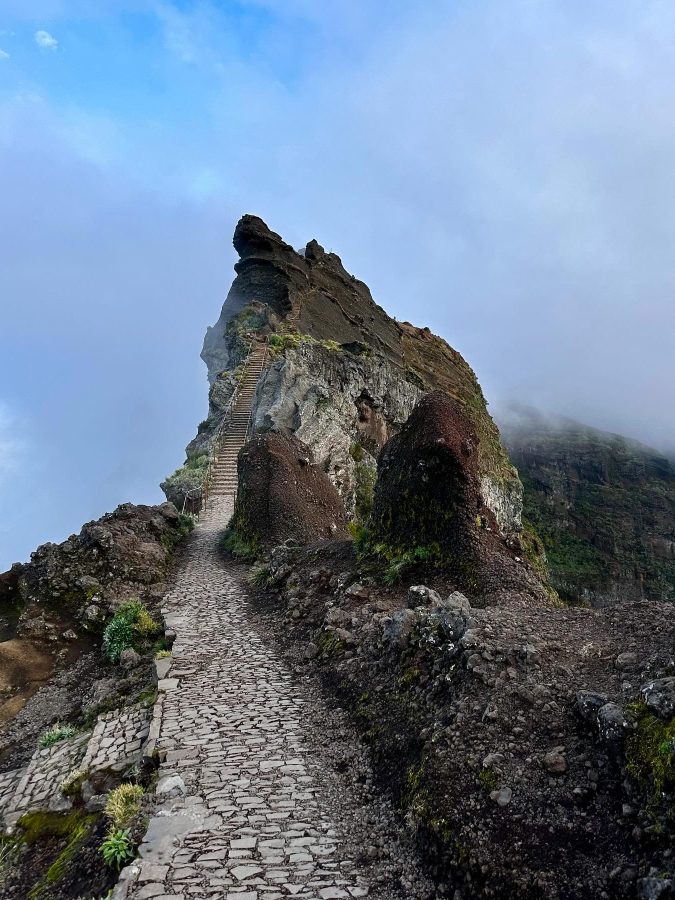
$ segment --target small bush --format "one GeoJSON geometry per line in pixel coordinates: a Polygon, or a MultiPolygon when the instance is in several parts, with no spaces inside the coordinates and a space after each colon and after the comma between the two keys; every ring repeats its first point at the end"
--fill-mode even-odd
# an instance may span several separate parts
{"type": "Polygon", "coordinates": [[[252,568],[247,577],[247,582],[255,587],[263,588],[269,586],[271,579],[271,574],[268,566],[257,566],[252,568]]]}
{"type": "Polygon", "coordinates": [[[319,342],[322,347],[327,350],[333,352],[341,352],[342,348],[341,344],[336,341],[332,340],[323,340],[319,342]]]}
{"type": "Polygon", "coordinates": [[[110,792],[106,801],[105,814],[111,821],[115,829],[119,829],[129,826],[140,811],[141,803],[144,792],[140,785],[124,783],[110,792]]]}
{"type": "Polygon", "coordinates": [[[148,639],[157,635],[161,630],[159,624],[152,618],[144,605],[138,601],[132,600],[126,602],[121,605],[110,622],[106,627],[103,636],[103,649],[106,656],[112,663],[117,663],[123,651],[130,648],[139,649],[148,639]]]}
{"type": "Polygon", "coordinates": [[[60,786],[60,790],[63,795],[67,797],[77,796],[80,792],[82,784],[88,775],[85,771],[76,769],[70,772],[63,781],[60,786]]]}
{"type": "Polygon", "coordinates": [[[356,520],[348,522],[348,529],[352,537],[357,556],[360,557],[365,553],[367,553],[371,543],[371,533],[367,526],[356,520]]]}
{"type": "Polygon", "coordinates": [[[43,749],[48,748],[61,741],[72,737],[76,734],[76,730],[73,726],[66,724],[55,723],[40,736],[38,740],[39,747],[43,749]]]}
{"type": "Polygon", "coordinates": [[[187,459],[185,463],[162,483],[162,487],[166,494],[180,506],[186,498],[199,496],[208,469],[209,457],[206,453],[201,455],[187,459]]]}
{"type": "Polygon", "coordinates": [[[123,864],[134,858],[134,851],[129,829],[118,829],[110,832],[100,847],[103,858],[105,862],[110,868],[121,869],[123,864]]]}
{"type": "Polygon", "coordinates": [[[249,540],[238,532],[236,528],[229,526],[223,534],[222,542],[222,546],[225,551],[237,559],[243,562],[254,562],[257,556],[257,550],[254,542],[249,540]]]}
{"type": "Polygon", "coordinates": [[[348,529],[353,539],[356,555],[360,562],[366,562],[372,573],[388,586],[392,586],[399,582],[404,574],[410,574],[414,567],[429,563],[438,563],[441,554],[439,546],[435,544],[428,546],[420,546],[407,550],[397,548],[381,542],[375,543],[375,539],[370,529],[360,521],[354,520],[348,524],[348,529]]]}
{"type": "Polygon", "coordinates": [[[172,655],[171,651],[167,649],[160,649],[155,654],[155,659],[161,659],[171,657],[172,655]]]}

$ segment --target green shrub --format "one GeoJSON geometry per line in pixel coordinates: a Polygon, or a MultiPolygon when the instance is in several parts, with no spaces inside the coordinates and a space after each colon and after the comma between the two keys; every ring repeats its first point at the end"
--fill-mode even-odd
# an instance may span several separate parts
{"type": "Polygon", "coordinates": [[[626,745],[627,771],[634,778],[645,783],[651,783],[653,790],[653,804],[658,805],[665,791],[672,791],[675,786],[675,717],[666,723],[649,712],[644,704],[637,704],[633,710],[637,718],[636,730],[627,738],[626,745]]]}
{"type": "Polygon", "coordinates": [[[368,521],[371,515],[374,498],[374,491],[377,478],[377,474],[374,467],[363,461],[358,461],[355,466],[355,477],[356,481],[355,498],[355,507],[357,519],[363,522],[368,521]]]}
{"type": "Polygon", "coordinates": [[[254,562],[257,556],[257,549],[255,543],[239,533],[235,527],[228,526],[222,537],[222,546],[225,551],[243,562],[254,562]]]}
{"type": "Polygon", "coordinates": [[[87,776],[87,772],[77,769],[70,772],[64,779],[60,786],[60,790],[63,795],[67,797],[73,797],[79,795],[82,784],[87,776]]]}
{"type": "Polygon", "coordinates": [[[271,579],[270,570],[268,566],[257,566],[252,568],[247,577],[247,582],[253,586],[263,588],[269,586],[271,579]]]}
{"type": "Polygon", "coordinates": [[[134,858],[134,851],[129,829],[118,829],[110,832],[100,847],[105,864],[112,868],[121,869],[123,864],[134,858]]]}
{"type": "Polygon", "coordinates": [[[271,354],[281,353],[288,349],[293,349],[306,342],[313,343],[314,339],[307,335],[295,332],[286,332],[284,333],[273,333],[268,336],[268,347],[271,354]]]}
{"type": "Polygon", "coordinates": [[[76,730],[72,725],[56,723],[49,728],[39,737],[38,742],[39,747],[43,749],[48,748],[61,741],[72,737],[76,734],[76,730]]]}
{"type": "Polygon", "coordinates": [[[186,497],[195,496],[202,488],[208,468],[210,459],[206,453],[195,457],[188,458],[185,463],[162,483],[162,487],[167,495],[182,502],[186,497]]]}
{"type": "Polygon", "coordinates": [[[336,341],[332,340],[323,340],[319,342],[322,347],[327,350],[333,352],[341,352],[342,348],[341,344],[336,341]]]}
{"type": "Polygon", "coordinates": [[[367,553],[371,543],[372,536],[368,527],[360,521],[353,520],[348,523],[348,529],[352,537],[357,556],[358,558],[367,553]]]}
{"type": "Polygon", "coordinates": [[[406,550],[394,547],[382,542],[375,543],[374,537],[370,529],[363,523],[356,520],[348,523],[348,529],[353,539],[357,557],[360,561],[369,563],[372,573],[380,578],[387,586],[393,586],[406,574],[413,570],[417,566],[430,563],[438,563],[441,555],[439,545],[421,546],[406,550]]]}
{"type": "Polygon", "coordinates": [[[132,600],[126,602],[121,605],[110,622],[105,628],[103,636],[103,649],[106,656],[112,663],[117,663],[123,651],[131,648],[138,649],[147,643],[148,639],[157,635],[161,630],[161,626],[152,618],[144,605],[138,601],[132,600]]]}
{"type": "Polygon", "coordinates": [[[115,829],[121,829],[130,825],[133,820],[139,813],[144,792],[142,786],[128,783],[123,783],[109,793],[105,807],[105,814],[111,821],[115,829]]]}

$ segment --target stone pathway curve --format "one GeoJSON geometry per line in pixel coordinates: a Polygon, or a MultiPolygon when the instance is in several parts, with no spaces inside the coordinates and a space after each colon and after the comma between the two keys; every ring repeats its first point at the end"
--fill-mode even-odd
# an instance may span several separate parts
{"type": "Polygon", "coordinates": [[[167,624],[177,632],[171,667],[162,683],[163,705],[156,741],[161,761],[155,811],[140,849],[140,859],[123,871],[114,900],[156,898],[226,898],[230,900],[270,900],[293,897],[311,900],[365,897],[369,891],[322,799],[320,760],[308,758],[311,748],[303,729],[303,699],[296,693],[290,673],[272,648],[262,641],[247,618],[244,593],[235,576],[223,563],[217,549],[218,537],[232,510],[232,495],[213,496],[191,543],[186,563],[165,601],[167,624]]]}

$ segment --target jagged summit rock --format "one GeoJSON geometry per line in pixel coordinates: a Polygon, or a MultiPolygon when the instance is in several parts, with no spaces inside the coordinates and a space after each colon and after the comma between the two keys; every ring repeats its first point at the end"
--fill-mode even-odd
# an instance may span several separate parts
{"type": "Polygon", "coordinates": [[[377,456],[385,442],[397,433],[424,392],[439,390],[453,398],[463,408],[477,436],[477,476],[482,496],[504,535],[520,531],[522,487],[501,443],[474,372],[458,352],[427,329],[396,321],[374,300],[367,286],[348,272],[339,256],[326,250],[313,239],[298,253],[257,216],[245,215],[237,225],[233,241],[240,258],[235,267],[236,275],[216,324],[207,330],[202,353],[210,380],[209,415],[187,449],[188,462],[209,453],[227,411],[252,339],[267,341],[272,360],[258,386],[253,405],[252,428],[294,434],[310,448],[317,462],[327,473],[343,499],[348,512],[352,514],[366,481],[372,481],[377,456]]]}

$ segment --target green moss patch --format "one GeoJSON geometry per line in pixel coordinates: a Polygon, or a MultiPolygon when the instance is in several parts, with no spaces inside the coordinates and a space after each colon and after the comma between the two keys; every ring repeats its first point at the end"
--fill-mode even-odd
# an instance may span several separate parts
{"type": "Polygon", "coordinates": [[[626,741],[627,770],[632,777],[643,783],[651,786],[653,796],[651,806],[654,811],[659,807],[664,799],[675,790],[675,717],[666,723],[649,712],[640,703],[634,710],[638,717],[636,730],[626,741]]]}
{"type": "Polygon", "coordinates": [[[252,563],[257,557],[258,551],[256,542],[246,536],[234,525],[230,525],[225,531],[221,540],[221,545],[224,551],[240,561],[252,563]]]}
{"type": "Polygon", "coordinates": [[[33,812],[25,815],[18,821],[18,831],[15,840],[17,845],[24,844],[31,846],[52,842],[59,846],[55,857],[44,874],[38,879],[27,894],[28,900],[39,900],[48,893],[52,895],[57,886],[64,878],[80,849],[93,832],[98,816],[86,814],[80,810],[69,813],[33,812]]]}

